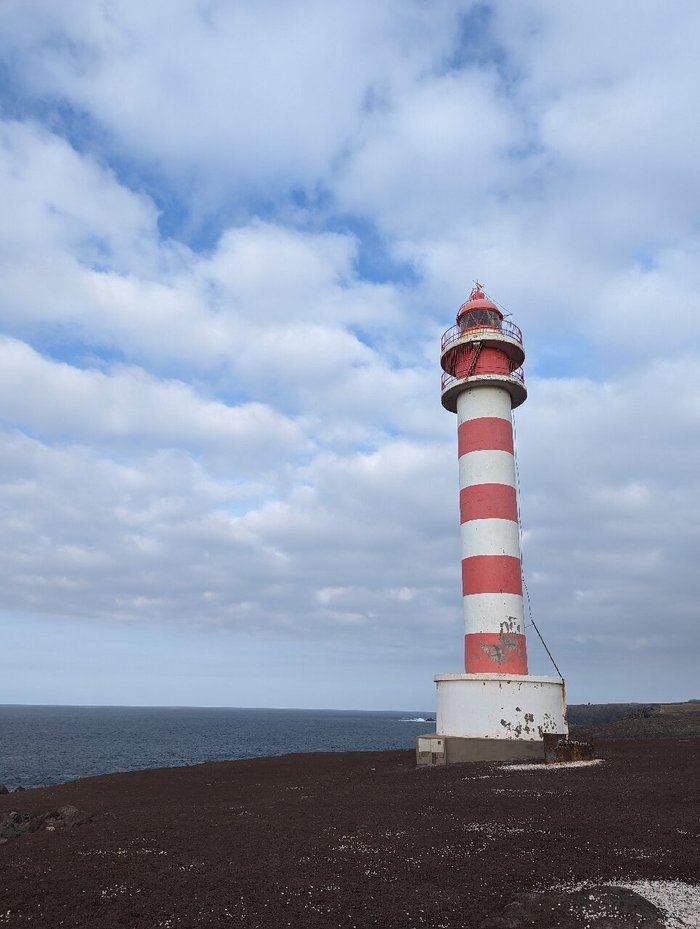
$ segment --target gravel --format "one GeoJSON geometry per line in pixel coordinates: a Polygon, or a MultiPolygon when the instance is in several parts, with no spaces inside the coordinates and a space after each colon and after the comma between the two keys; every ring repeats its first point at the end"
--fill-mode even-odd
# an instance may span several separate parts
{"type": "MultiPolygon", "coordinates": [[[[0,926],[88,929],[189,929],[241,925],[249,929],[472,929],[497,918],[517,895],[547,894],[555,885],[599,887],[614,884],[632,888],[666,913],[668,929],[696,929],[699,884],[700,740],[612,741],[600,745],[603,765],[536,766],[536,770],[478,763],[416,770],[413,752],[323,753],[216,763],[82,779],[59,786],[0,796],[0,812],[33,816],[71,804],[91,819],[70,829],[40,830],[0,845],[0,926]]],[[[599,921],[596,908],[582,925],[594,929],[625,924],[599,921]]],[[[563,929],[555,914],[538,921],[536,929],[563,929]]]]}

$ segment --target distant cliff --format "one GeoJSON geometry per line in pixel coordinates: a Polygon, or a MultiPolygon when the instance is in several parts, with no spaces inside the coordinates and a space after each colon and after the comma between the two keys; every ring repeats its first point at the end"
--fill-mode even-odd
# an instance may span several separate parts
{"type": "Polygon", "coordinates": [[[572,734],[578,738],[609,739],[632,738],[636,739],[689,738],[700,738],[700,699],[681,703],[657,704],[599,704],[569,705],[568,716],[572,734]]]}

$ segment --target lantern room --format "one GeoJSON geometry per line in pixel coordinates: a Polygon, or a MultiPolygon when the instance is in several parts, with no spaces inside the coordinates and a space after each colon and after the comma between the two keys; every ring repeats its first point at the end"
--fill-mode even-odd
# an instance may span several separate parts
{"type": "Polygon", "coordinates": [[[447,409],[456,413],[456,397],[463,390],[483,384],[505,387],[510,392],[513,409],[523,403],[527,395],[521,366],[525,357],[522,342],[522,334],[519,328],[505,318],[501,310],[485,295],[481,284],[477,281],[468,299],[459,309],[456,319],[456,325],[443,334],[441,346],[441,363],[444,373],[442,379],[442,404],[447,409]]]}

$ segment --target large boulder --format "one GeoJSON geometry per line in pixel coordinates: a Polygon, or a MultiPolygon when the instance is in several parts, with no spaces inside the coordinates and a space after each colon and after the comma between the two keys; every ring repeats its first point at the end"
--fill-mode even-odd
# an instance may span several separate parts
{"type": "Polygon", "coordinates": [[[40,830],[53,831],[60,828],[72,828],[92,820],[92,815],[81,811],[70,805],[66,805],[55,810],[39,814],[23,814],[16,811],[11,811],[7,813],[0,813],[0,843],[40,830]]]}
{"type": "Polygon", "coordinates": [[[0,839],[10,840],[24,834],[34,832],[41,828],[43,817],[24,814],[14,811],[0,814],[0,839]]]}
{"type": "Polygon", "coordinates": [[[59,808],[57,811],[48,813],[44,820],[43,827],[49,830],[57,828],[71,828],[89,821],[92,817],[91,815],[81,811],[75,807],[70,805],[66,805],[59,808]]]}
{"type": "Polygon", "coordinates": [[[480,924],[479,929],[580,929],[584,926],[588,929],[664,929],[665,925],[662,913],[646,899],[633,891],[618,886],[599,886],[594,888],[571,891],[554,891],[543,893],[527,893],[515,895],[500,915],[490,917],[480,924]]]}

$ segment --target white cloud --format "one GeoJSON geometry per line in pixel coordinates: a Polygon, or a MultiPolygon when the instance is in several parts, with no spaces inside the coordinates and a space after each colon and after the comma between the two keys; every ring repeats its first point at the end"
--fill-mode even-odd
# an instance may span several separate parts
{"type": "Polygon", "coordinates": [[[233,407],[198,396],[189,386],[181,382],[157,380],[140,369],[119,366],[109,374],[100,371],[79,369],[67,364],[52,362],[18,341],[0,337],[0,415],[4,421],[18,424],[31,433],[52,439],[105,444],[118,449],[177,448],[204,453],[223,463],[229,461],[237,474],[256,472],[263,473],[279,469],[280,462],[313,448],[299,425],[262,403],[249,403],[233,407]]]}
{"type": "Polygon", "coordinates": [[[11,271],[12,262],[25,262],[33,256],[26,253],[32,245],[35,259],[43,257],[42,251],[58,252],[69,249],[72,262],[90,267],[109,267],[117,271],[133,274],[160,256],[156,248],[157,214],[149,198],[129,190],[120,184],[112,174],[88,155],[80,155],[64,140],[35,123],[13,120],[0,122],[0,181],[4,205],[0,226],[4,265],[11,271]]]}
{"type": "Polygon", "coordinates": [[[511,149],[522,143],[524,131],[519,115],[500,86],[495,70],[469,69],[428,78],[405,87],[384,106],[368,116],[333,185],[341,206],[373,217],[399,239],[416,236],[439,237],[488,206],[492,198],[507,191],[522,173],[522,168],[510,157],[511,149]]]}
{"type": "Polygon", "coordinates": [[[348,8],[312,0],[301,3],[277,2],[228,4],[183,0],[166,4],[114,3],[92,4],[87,10],[80,3],[11,4],[6,10],[5,52],[29,94],[65,98],[111,132],[119,148],[183,179],[197,178],[200,189],[216,177],[211,193],[222,194],[221,178],[226,179],[225,195],[237,197],[247,186],[263,196],[267,185],[299,184],[312,187],[327,170],[357,128],[369,91],[417,73],[436,55],[451,49],[457,8],[428,9],[418,2],[392,2],[379,5],[362,0],[348,8]]]}

